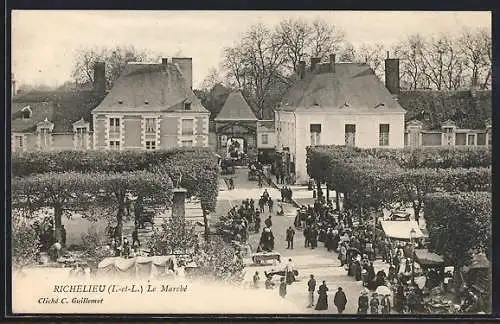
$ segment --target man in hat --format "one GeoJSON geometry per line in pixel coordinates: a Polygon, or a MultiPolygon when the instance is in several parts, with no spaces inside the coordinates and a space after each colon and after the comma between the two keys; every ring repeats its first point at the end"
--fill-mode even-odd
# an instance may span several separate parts
{"type": "Polygon", "coordinates": [[[360,314],[367,314],[369,305],[368,292],[366,289],[364,289],[358,299],[358,309],[357,313],[360,314]]]}
{"type": "Polygon", "coordinates": [[[289,226],[289,227],[286,231],[287,249],[293,249],[293,241],[295,233],[294,228],[293,230],[292,226],[289,226]]]}
{"type": "Polygon", "coordinates": [[[338,291],[336,293],[334,297],[334,303],[337,308],[339,314],[342,314],[345,309],[346,303],[347,305],[347,300],[346,296],[341,287],[338,287],[338,291]]]}
{"type": "Polygon", "coordinates": [[[309,303],[308,308],[310,308],[314,306],[314,293],[316,285],[316,280],[314,279],[314,275],[311,274],[308,283],[308,297],[309,303]]]}
{"type": "Polygon", "coordinates": [[[266,227],[270,228],[272,225],[271,215],[269,215],[269,216],[265,221],[265,223],[266,227]]]}

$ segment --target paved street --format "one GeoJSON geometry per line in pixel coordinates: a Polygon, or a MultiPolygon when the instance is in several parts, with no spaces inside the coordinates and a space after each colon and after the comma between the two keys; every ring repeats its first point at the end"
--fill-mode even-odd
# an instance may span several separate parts
{"type": "MultiPolygon", "coordinates": [[[[340,263],[337,258],[337,253],[327,251],[321,242],[315,250],[304,247],[304,238],[301,230],[296,230],[293,250],[286,249],[285,232],[289,225],[293,226],[296,209],[292,204],[284,204],[285,216],[272,215],[273,226],[272,227],[275,238],[275,250],[281,254],[283,264],[290,258],[299,272],[298,281],[288,286],[286,298],[290,300],[299,307],[303,307],[305,313],[321,313],[336,314],[337,310],[333,304],[333,297],[339,286],[345,291],[348,301],[345,313],[356,313],[357,307],[357,299],[362,288],[361,282],[356,282],[352,277],[348,277],[346,272],[343,268],[339,267],[340,263]],[[307,281],[310,274],[315,274],[318,287],[324,279],[329,289],[329,309],[325,311],[318,311],[306,308],[307,304],[307,281]]],[[[225,190],[220,192],[217,210],[217,214],[224,214],[224,210],[233,204],[240,204],[243,199],[250,198],[257,200],[261,195],[265,188],[258,188],[257,183],[247,181],[247,169],[237,169],[234,176],[235,190],[225,190]]],[[[267,266],[248,266],[245,279],[251,283],[254,271],[259,271],[262,282],[260,289],[264,289],[264,270],[281,269],[285,265],[273,265],[267,266]]],[[[251,234],[249,241],[254,251],[256,249],[260,235],[260,234],[251,234]]],[[[273,199],[280,199],[280,191],[265,186],[273,199]]],[[[387,267],[379,261],[374,262],[376,271],[387,267]]],[[[266,212],[262,217],[263,221],[269,214],[266,208],[266,212]]],[[[274,208],[278,209],[279,203],[276,203],[274,208]]],[[[319,296],[315,292],[315,299],[319,296]]],[[[279,279],[275,277],[277,284],[279,279]]]]}

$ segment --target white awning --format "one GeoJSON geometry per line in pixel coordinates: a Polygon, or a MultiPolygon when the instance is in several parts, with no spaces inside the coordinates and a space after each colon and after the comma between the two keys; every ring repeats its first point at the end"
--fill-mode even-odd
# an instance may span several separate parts
{"type": "Polygon", "coordinates": [[[425,237],[425,236],[420,229],[418,223],[415,221],[381,221],[382,229],[383,227],[384,232],[388,237],[398,239],[407,240],[425,237]],[[410,233],[413,228],[415,234],[411,235],[410,233]]]}

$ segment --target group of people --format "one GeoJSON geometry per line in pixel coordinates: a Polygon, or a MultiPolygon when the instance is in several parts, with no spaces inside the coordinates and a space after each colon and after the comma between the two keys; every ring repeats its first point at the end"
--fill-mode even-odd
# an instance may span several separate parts
{"type": "MultiPolygon", "coordinates": [[[[310,308],[315,307],[315,310],[328,310],[328,293],[329,289],[327,286],[325,281],[322,281],[322,284],[318,288],[317,292],[319,296],[318,297],[316,305],[314,303],[314,293],[316,290],[316,281],[312,273],[308,282],[307,281],[308,297],[309,305],[306,307],[310,308]]],[[[347,303],[347,298],[342,288],[343,287],[339,287],[334,297],[334,304],[336,307],[339,314],[342,314],[346,307],[347,303]]]]}

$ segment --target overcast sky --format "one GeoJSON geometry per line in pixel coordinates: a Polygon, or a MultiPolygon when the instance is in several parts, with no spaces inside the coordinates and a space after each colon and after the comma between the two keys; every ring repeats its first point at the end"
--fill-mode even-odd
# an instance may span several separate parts
{"type": "Polygon", "coordinates": [[[211,67],[217,67],[221,61],[223,48],[234,44],[251,25],[260,22],[270,26],[275,25],[285,18],[323,19],[340,27],[346,32],[346,38],[354,45],[367,42],[381,42],[389,46],[402,39],[408,34],[419,33],[426,35],[445,33],[457,34],[465,27],[484,27],[491,28],[491,14],[487,12],[443,12],[305,11],[128,11],[59,11],[13,11],[12,16],[12,69],[18,85],[23,83],[57,85],[69,80],[74,52],[81,47],[111,47],[117,45],[133,45],[137,48],[146,49],[159,53],[167,57],[177,54],[193,58],[193,79],[195,88],[201,83],[211,67]]]}

